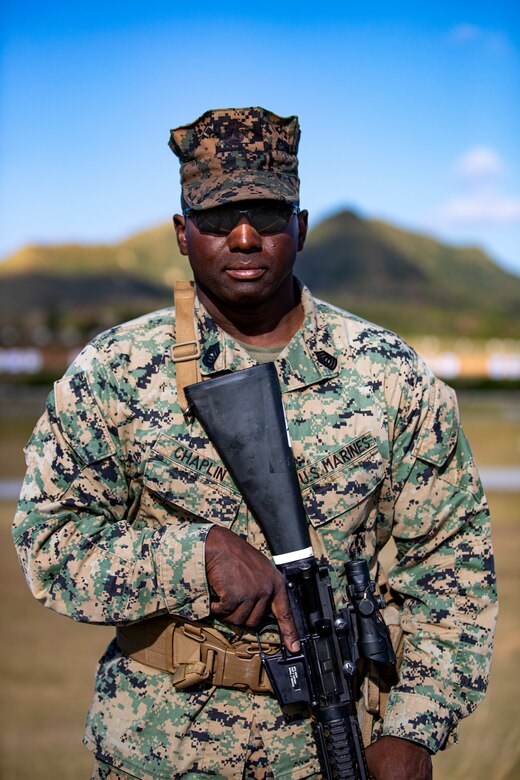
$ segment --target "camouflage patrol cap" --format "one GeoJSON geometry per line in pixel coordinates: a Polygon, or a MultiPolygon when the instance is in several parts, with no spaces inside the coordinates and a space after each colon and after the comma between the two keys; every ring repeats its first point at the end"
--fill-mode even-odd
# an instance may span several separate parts
{"type": "Polygon", "coordinates": [[[260,107],[209,110],[192,123],[171,130],[169,146],[180,159],[182,194],[187,206],[197,210],[204,209],[234,201],[269,198],[299,204],[299,186],[297,153],[300,134],[297,116],[281,117],[260,107]]]}

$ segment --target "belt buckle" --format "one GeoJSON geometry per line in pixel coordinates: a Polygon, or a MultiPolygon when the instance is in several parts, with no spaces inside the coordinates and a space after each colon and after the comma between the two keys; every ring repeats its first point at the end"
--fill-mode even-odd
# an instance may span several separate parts
{"type": "Polygon", "coordinates": [[[272,691],[267,675],[264,669],[258,647],[253,641],[240,641],[233,644],[206,627],[194,625],[188,622],[180,626],[181,634],[177,640],[177,651],[175,659],[177,686],[182,687],[200,683],[249,691],[255,693],[268,693],[272,691]]]}
{"type": "Polygon", "coordinates": [[[236,643],[238,645],[232,645],[226,650],[224,658],[224,667],[222,673],[222,685],[241,690],[248,690],[254,693],[268,693],[271,689],[257,647],[249,643],[245,644],[236,643]]]}

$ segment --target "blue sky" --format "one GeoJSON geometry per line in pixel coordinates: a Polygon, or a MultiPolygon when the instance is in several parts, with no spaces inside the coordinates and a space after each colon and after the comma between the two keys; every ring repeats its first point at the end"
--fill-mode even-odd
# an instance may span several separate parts
{"type": "Polygon", "coordinates": [[[178,163],[167,147],[169,128],[191,121],[210,107],[262,105],[283,115],[298,113],[301,122],[300,169],[303,203],[315,221],[345,206],[367,216],[385,218],[407,228],[425,230],[447,241],[482,245],[505,267],[520,273],[520,16],[514,1],[434,3],[380,2],[311,4],[204,2],[185,4],[158,2],[111,2],[67,3],[4,0],[2,15],[0,257],[29,243],[73,241],[110,242],[168,219],[179,207],[178,163]]]}

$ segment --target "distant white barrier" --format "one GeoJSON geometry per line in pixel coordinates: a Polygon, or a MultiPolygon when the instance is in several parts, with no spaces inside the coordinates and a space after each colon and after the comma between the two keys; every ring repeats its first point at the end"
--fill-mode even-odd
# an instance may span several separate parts
{"type": "Polygon", "coordinates": [[[419,337],[411,340],[412,345],[424,359],[435,375],[447,380],[458,378],[488,378],[496,380],[520,380],[520,340],[506,339],[473,340],[469,339],[455,339],[450,342],[436,337],[419,337]]]}
{"type": "Polygon", "coordinates": [[[489,356],[488,361],[488,375],[494,379],[516,379],[520,378],[520,355],[514,354],[494,353],[489,356]]]}
{"type": "Polygon", "coordinates": [[[43,357],[40,349],[32,348],[13,347],[9,348],[0,348],[0,372],[10,374],[35,374],[43,368],[43,357]]]}
{"type": "Polygon", "coordinates": [[[425,357],[426,361],[433,373],[437,376],[449,379],[459,376],[461,372],[461,363],[459,357],[453,352],[442,352],[442,353],[425,357]]]}

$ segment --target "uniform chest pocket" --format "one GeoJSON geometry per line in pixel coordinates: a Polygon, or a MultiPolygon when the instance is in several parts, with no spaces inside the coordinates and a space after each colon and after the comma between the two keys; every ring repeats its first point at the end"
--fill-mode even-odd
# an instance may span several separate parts
{"type": "Polygon", "coordinates": [[[143,478],[145,487],[173,507],[180,509],[183,516],[187,513],[198,518],[219,524],[232,525],[242,503],[242,498],[238,491],[232,489],[227,471],[222,464],[190,448],[185,444],[162,435],[154,445],[145,465],[143,478]]]}
{"type": "Polygon", "coordinates": [[[371,434],[365,434],[308,467],[299,470],[299,475],[305,509],[312,525],[317,527],[347,513],[351,513],[348,524],[350,531],[366,519],[375,501],[378,486],[382,483],[384,475],[382,460],[375,440],[371,434]]]}

